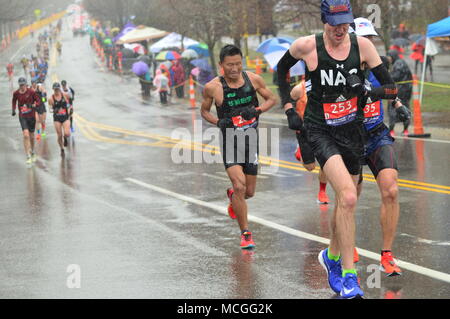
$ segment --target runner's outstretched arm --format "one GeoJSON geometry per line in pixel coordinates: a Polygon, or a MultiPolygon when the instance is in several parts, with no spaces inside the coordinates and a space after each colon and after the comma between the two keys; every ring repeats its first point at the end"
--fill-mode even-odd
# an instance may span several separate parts
{"type": "Polygon", "coordinates": [[[374,100],[386,99],[393,100],[397,98],[398,90],[395,83],[381,59],[373,43],[369,40],[365,38],[357,38],[360,42],[361,47],[362,51],[362,59],[369,67],[375,77],[377,78],[381,85],[380,87],[374,88],[373,87],[367,88],[367,95],[371,97],[374,100]]]}

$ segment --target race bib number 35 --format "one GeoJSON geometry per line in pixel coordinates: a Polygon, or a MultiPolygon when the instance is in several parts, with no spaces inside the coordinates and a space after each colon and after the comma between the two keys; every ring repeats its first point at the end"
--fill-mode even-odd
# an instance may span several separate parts
{"type": "Polygon", "coordinates": [[[379,101],[369,104],[368,103],[364,109],[364,112],[365,118],[371,118],[379,116],[381,113],[381,109],[380,111],[381,105],[381,101],[379,101]]]}
{"type": "Polygon", "coordinates": [[[338,126],[346,124],[351,122],[355,120],[357,114],[358,106],[358,97],[353,98],[353,99],[341,102],[328,103],[324,103],[323,106],[325,119],[328,125],[333,126],[338,126]]]}

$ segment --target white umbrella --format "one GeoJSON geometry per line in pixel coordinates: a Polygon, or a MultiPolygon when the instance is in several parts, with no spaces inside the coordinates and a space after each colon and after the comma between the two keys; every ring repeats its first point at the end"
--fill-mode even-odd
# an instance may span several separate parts
{"type": "Polygon", "coordinates": [[[198,53],[195,51],[191,49],[187,49],[189,50],[186,50],[180,55],[184,58],[189,60],[192,59],[198,59],[199,57],[198,53]]]}
{"type": "Polygon", "coordinates": [[[145,54],[145,49],[143,45],[137,43],[133,43],[131,44],[124,44],[124,47],[127,49],[133,50],[134,52],[142,55],[145,54]]]}
{"type": "MultiPolygon", "coordinates": [[[[272,46],[270,51],[268,51],[268,53],[264,55],[264,57],[270,66],[273,70],[277,70],[277,66],[279,62],[283,56],[289,48],[289,44],[284,44],[282,45],[272,46]]],[[[299,61],[298,63],[291,68],[290,73],[291,76],[300,76],[305,74],[305,64],[303,61],[299,61]]]]}

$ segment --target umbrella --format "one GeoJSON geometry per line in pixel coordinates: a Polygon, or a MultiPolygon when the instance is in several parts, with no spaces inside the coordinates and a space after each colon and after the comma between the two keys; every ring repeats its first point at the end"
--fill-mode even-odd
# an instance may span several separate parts
{"type": "Polygon", "coordinates": [[[208,57],[210,56],[209,51],[209,49],[207,45],[203,43],[199,43],[201,44],[192,45],[187,47],[187,49],[189,49],[193,50],[199,54],[199,55],[204,57],[208,57]]]}
{"type": "Polygon", "coordinates": [[[422,37],[423,37],[423,35],[419,33],[415,33],[417,34],[413,34],[409,36],[409,40],[412,42],[415,42],[422,37]]]}
{"type": "Polygon", "coordinates": [[[263,53],[264,54],[270,50],[270,47],[286,43],[290,45],[294,42],[294,39],[289,38],[285,37],[279,37],[275,38],[269,39],[261,43],[257,49],[257,52],[263,53]]]}
{"type": "MultiPolygon", "coordinates": [[[[264,57],[270,66],[273,70],[277,70],[277,66],[279,62],[288,49],[284,43],[283,45],[273,46],[271,48],[264,56],[264,57]]],[[[305,73],[305,65],[303,61],[299,61],[297,64],[292,67],[290,71],[290,75],[293,76],[304,75],[305,73]]]]}
{"type": "Polygon", "coordinates": [[[138,60],[139,61],[146,63],[148,65],[152,64],[151,63],[151,59],[150,57],[146,55],[143,55],[139,57],[138,60]]]}
{"type": "Polygon", "coordinates": [[[181,55],[175,51],[162,51],[157,55],[155,59],[158,61],[164,61],[169,60],[169,61],[173,60],[177,60],[181,59],[181,55]]]}
{"type": "Polygon", "coordinates": [[[197,67],[193,69],[192,68],[191,74],[196,77],[198,77],[198,74],[199,76],[201,70],[197,67]]]}
{"type": "Polygon", "coordinates": [[[106,45],[112,45],[112,40],[109,38],[107,38],[102,42],[106,45]]]}
{"type": "Polygon", "coordinates": [[[114,27],[116,28],[112,28],[111,30],[111,33],[120,32],[120,28],[114,27]]]}
{"type": "Polygon", "coordinates": [[[402,38],[397,38],[393,40],[392,45],[394,45],[398,47],[405,47],[409,46],[410,42],[408,39],[402,38]]]}
{"type": "Polygon", "coordinates": [[[143,55],[144,53],[145,55],[145,49],[143,45],[136,43],[132,43],[134,44],[124,44],[124,47],[128,49],[133,50],[135,53],[143,55]]]}
{"type": "Polygon", "coordinates": [[[194,59],[198,59],[199,57],[198,53],[195,51],[191,49],[188,49],[183,52],[181,56],[186,59],[189,60],[194,59]]]}
{"type": "Polygon", "coordinates": [[[160,65],[160,68],[163,66],[168,69],[170,69],[172,66],[172,62],[168,61],[164,61],[166,62],[162,62],[160,65]]]}
{"type": "Polygon", "coordinates": [[[414,42],[425,47],[426,41],[426,36],[423,36],[423,35],[414,42]]]}
{"type": "Polygon", "coordinates": [[[144,62],[140,61],[141,62],[137,62],[132,65],[132,69],[133,73],[137,75],[137,76],[141,76],[146,74],[149,70],[149,66],[144,62]]]}
{"type": "Polygon", "coordinates": [[[199,69],[207,71],[212,72],[212,68],[207,60],[207,59],[202,58],[204,59],[196,59],[191,61],[190,63],[196,67],[200,68],[199,69]]]}
{"type": "Polygon", "coordinates": [[[122,53],[124,58],[134,58],[135,56],[135,55],[134,51],[125,48],[121,50],[122,53]]]}

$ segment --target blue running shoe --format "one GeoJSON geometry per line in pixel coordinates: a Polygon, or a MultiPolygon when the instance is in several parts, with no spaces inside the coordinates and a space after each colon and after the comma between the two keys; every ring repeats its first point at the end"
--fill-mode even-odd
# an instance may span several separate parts
{"type": "Polygon", "coordinates": [[[342,290],[340,293],[341,298],[346,299],[356,299],[361,298],[365,295],[364,294],[359,285],[357,276],[353,274],[346,274],[345,278],[343,278],[342,290]]]}
{"type": "Polygon", "coordinates": [[[328,248],[322,251],[321,251],[318,258],[320,263],[327,273],[328,279],[329,284],[331,289],[338,294],[342,292],[342,282],[343,280],[342,275],[341,260],[337,261],[330,260],[328,257],[328,248]]]}
{"type": "Polygon", "coordinates": [[[72,126],[71,131],[71,133],[75,133],[75,130],[72,126]]]}

